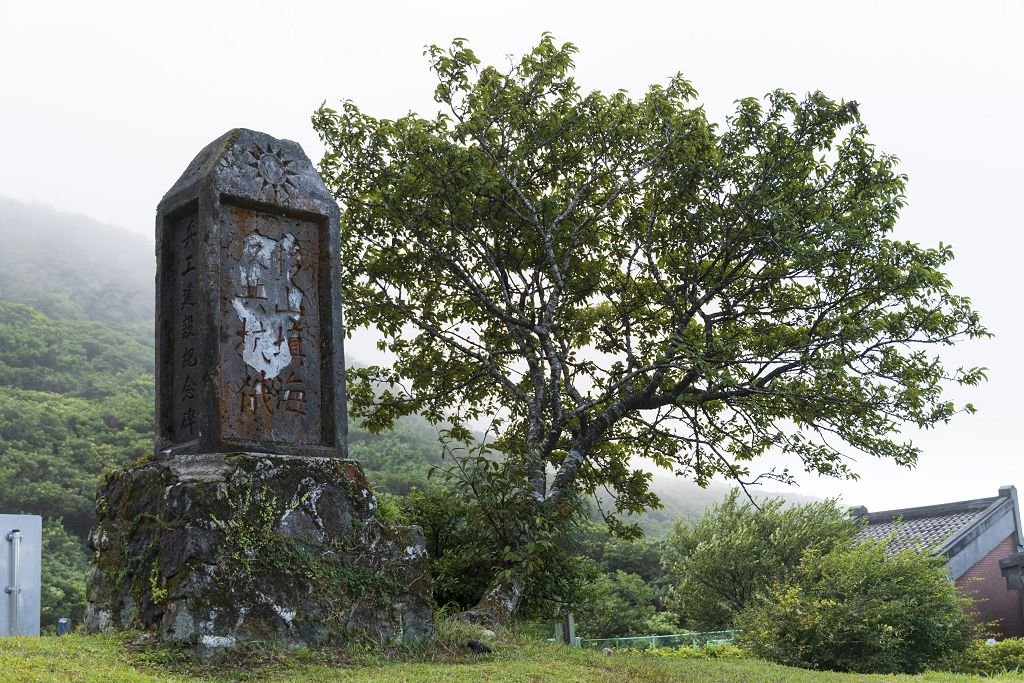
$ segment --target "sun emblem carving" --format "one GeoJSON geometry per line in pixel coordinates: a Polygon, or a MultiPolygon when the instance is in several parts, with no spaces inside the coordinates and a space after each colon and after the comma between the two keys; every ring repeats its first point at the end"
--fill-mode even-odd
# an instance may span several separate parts
{"type": "Polygon", "coordinates": [[[247,152],[250,160],[246,164],[255,170],[257,189],[261,195],[269,191],[275,201],[290,199],[291,192],[297,188],[293,180],[297,174],[289,167],[294,161],[286,158],[280,148],[274,149],[271,144],[267,143],[265,148],[257,144],[247,152]]]}

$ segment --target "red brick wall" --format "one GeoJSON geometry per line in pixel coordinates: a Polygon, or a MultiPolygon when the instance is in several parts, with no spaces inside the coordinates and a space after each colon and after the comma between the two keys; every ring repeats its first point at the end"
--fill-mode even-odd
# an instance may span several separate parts
{"type": "Polygon", "coordinates": [[[998,620],[995,635],[1005,637],[1024,637],[1024,621],[1020,591],[1007,589],[1005,578],[1000,574],[999,560],[1013,554],[1016,550],[1012,533],[985,557],[977,563],[954,583],[962,593],[974,599],[979,622],[989,622],[998,620]]]}

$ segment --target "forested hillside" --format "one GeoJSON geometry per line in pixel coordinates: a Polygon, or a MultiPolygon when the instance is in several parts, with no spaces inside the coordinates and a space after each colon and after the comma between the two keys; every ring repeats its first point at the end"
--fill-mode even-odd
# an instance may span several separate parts
{"type": "Polygon", "coordinates": [[[143,335],[132,336],[129,329],[112,329],[108,323],[52,320],[24,305],[0,301],[0,384],[5,388],[0,395],[0,451],[0,510],[62,517],[67,528],[83,539],[91,525],[94,488],[99,477],[108,469],[148,453],[152,449],[153,401],[153,357],[151,345],[143,335]]]}

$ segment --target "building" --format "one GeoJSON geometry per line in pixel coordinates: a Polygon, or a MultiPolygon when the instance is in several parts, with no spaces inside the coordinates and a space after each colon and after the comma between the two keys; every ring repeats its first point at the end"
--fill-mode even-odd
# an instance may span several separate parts
{"type": "Polygon", "coordinates": [[[865,507],[852,508],[853,517],[868,522],[858,538],[888,540],[888,549],[893,553],[915,545],[931,548],[934,555],[944,558],[950,577],[963,594],[973,598],[980,622],[996,622],[995,633],[1004,637],[1024,637],[1024,606],[1020,582],[1012,580],[1001,572],[1000,561],[1005,559],[1004,567],[1024,549],[1019,502],[1015,486],[1003,486],[996,497],[870,513],[865,507]]]}

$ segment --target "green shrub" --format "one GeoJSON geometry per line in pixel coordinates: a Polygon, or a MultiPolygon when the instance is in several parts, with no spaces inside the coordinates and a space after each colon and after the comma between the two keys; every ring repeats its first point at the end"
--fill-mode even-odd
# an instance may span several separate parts
{"type": "Polygon", "coordinates": [[[415,489],[408,495],[397,499],[404,517],[412,524],[418,525],[423,529],[431,570],[434,598],[440,606],[452,604],[463,610],[475,605],[485,590],[492,571],[494,559],[489,551],[488,538],[471,501],[448,488],[434,486],[424,490],[415,489]]]}
{"type": "Polygon", "coordinates": [[[400,497],[384,492],[379,492],[375,494],[377,506],[376,513],[378,519],[387,524],[394,525],[408,525],[409,521],[401,505],[400,497]]]}
{"type": "Polygon", "coordinates": [[[670,612],[658,612],[654,604],[654,591],[639,575],[620,571],[601,574],[582,591],[582,598],[576,612],[577,629],[582,638],[605,638],[678,633],[680,629],[677,616],[670,612]]]}
{"type": "Polygon", "coordinates": [[[523,596],[517,612],[520,617],[552,617],[576,606],[585,588],[597,578],[600,568],[589,558],[574,555],[569,549],[571,537],[585,519],[584,510],[578,499],[567,500],[556,512],[542,514],[520,462],[502,458],[484,446],[451,457],[456,464],[446,470],[438,470],[429,489],[416,489],[398,499],[405,519],[423,529],[432,577],[434,598],[440,606],[453,605],[461,609],[469,609],[477,604],[496,575],[517,578],[522,584],[523,596]]]}
{"type": "Polygon", "coordinates": [[[669,606],[682,617],[688,628],[706,630],[732,628],[736,614],[746,606],[754,596],[794,571],[803,553],[809,548],[824,552],[851,543],[857,527],[835,501],[785,507],[781,499],[764,500],[758,507],[742,499],[739,489],[734,489],[724,501],[710,510],[691,528],[678,522],[666,541],[663,558],[666,578],[671,585],[669,606]]]}
{"type": "Polygon", "coordinates": [[[975,641],[967,650],[943,663],[940,669],[960,673],[991,676],[1003,673],[1024,673],[1024,638],[1011,638],[991,644],[981,641],[975,641]]]}
{"type": "Polygon", "coordinates": [[[883,544],[867,543],[823,554],[807,552],[790,581],[776,584],[739,615],[738,626],[743,629],[742,644],[756,656],[792,666],[868,673],[919,672],[967,650],[977,633],[964,609],[969,602],[957,594],[955,587],[948,579],[941,560],[919,550],[908,550],[895,555],[886,555],[883,544]]]}

